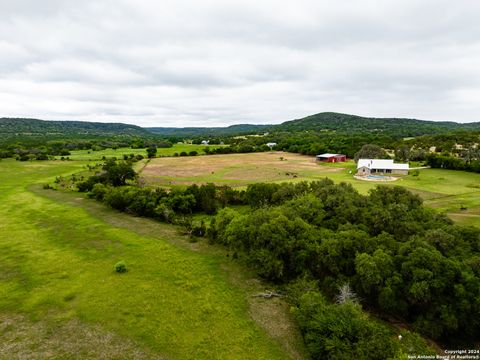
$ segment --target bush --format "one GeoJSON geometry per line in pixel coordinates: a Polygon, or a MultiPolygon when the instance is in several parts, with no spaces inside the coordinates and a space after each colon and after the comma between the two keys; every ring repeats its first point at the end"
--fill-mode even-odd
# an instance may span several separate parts
{"type": "Polygon", "coordinates": [[[128,271],[126,264],[122,261],[118,261],[114,266],[114,268],[115,272],[120,273],[124,273],[128,271]]]}
{"type": "Polygon", "coordinates": [[[98,183],[94,185],[91,191],[88,195],[90,196],[88,197],[94,198],[97,200],[102,201],[104,198],[108,190],[106,186],[105,185],[101,183],[98,183]]]}
{"type": "Polygon", "coordinates": [[[321,294],[315,291],[307,293],[301,297],[299,306],[293,310],[299,322],[307,346],[313,359],[385,359],[394,357],[399,351],[399,344],[394,341],[394,333],[385,326],[369,318],[359,305],[349,301],[340,305],[328,304],[321,294]]]}

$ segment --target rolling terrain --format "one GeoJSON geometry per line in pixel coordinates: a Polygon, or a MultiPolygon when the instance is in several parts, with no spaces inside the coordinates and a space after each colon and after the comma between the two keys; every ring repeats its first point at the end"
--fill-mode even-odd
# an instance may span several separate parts
{"type": "Polygon", "coordinates": [[[83,161],[24,163],[12,160],[1,160],[0,165],[0,268],[0,359],[24,358],[35,359],[51,358],[214,359],[268,359],[303,358],[301,342],[294,326],[290,325],[288,310],[281,302],[266,303],[252,298],[252,294],[264,289],[262,285],[226,257],[224,251],[191,243],[174,226],[121,214],[76,194],[41,189],[41,184],[52,181],[57,176],[81,172],[87,163],[83,161]],[[123,275],[115,273],[112,266],[119,260],[125,261],[129,271],[123,275]],[[272,325],[272,321],[284,324],[280,332],[272,325]]]}
{"type": "Polygon", "coordinates": [[[116,137],[120,138],[129,137],[152,137],[153,135],[146,130],[138,126],[119,123],[105,123],[78,121],[50,121],[34,119],[14,118],[0,118],[0,145],[18,142],[25,143],[42,143],[51,140],[86,139],[109,138],[116,137]]]}
{"type": "Polygon", "coordinates": [[[441,134],[453,131],[470,130],[480,130],[480,123],[478,122],[464,124],[451,121],[440,122],[414,119],[394,118],[372,118],[332,112],[324,112],[298,119],[283,122],[277,125],[235,125],[227,127],[211,128],[146,128],[151,132],[162,135],[191,136],[207,135],[220,136],[252,133],[275,132],[284,132],[327,131],[344,134],[348,134],[375,133],[403,138],[416,136],[441,134]]]}
{"type": "Polygon", "coordinates": [[[302,118],[286,121],[279,124],[238,124],[225,127],[187,127],[183,128],[169,127],[149,127],[143,128],[139,126],[117,123],[101,123],[81,121],[56,121],[16,118],[0,118],[0,135],[4,137],[23,136],[35,137],[42,136],[66,137],[79,136],[87,137],[127,136],[151,136],[155,135],[185,137],[208,136],[215,136],[220,137],[262,133],[267,132],[297,132],[312,131],[316,132],[323,131],[345,134],[368,134],[375,133],[398,137],[412,137],[426,135],[442,134],[454,131],[471,130],[480,130],[480,122],[466,123],[460,123],[452,121],[433,121],[399,118],[374,118],[331,112],[323,112],[302,118]]]}

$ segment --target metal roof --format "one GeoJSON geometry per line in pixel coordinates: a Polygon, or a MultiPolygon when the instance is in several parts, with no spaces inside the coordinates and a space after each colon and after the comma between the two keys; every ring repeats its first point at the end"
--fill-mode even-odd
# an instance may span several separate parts
{"type": "Polygon", "coordinates": [[[315,157],[323,157],[327,158],[339,156],[345,156],[341,154],[326,153],[324,154],[318,155],[315,157]]]}
{"type": "Polygon", "coordinates": [[[409,164],[399,163],[394,163],[394,160],[388,159],[359,159],[357,165],[357,169],[358,169],[362,167],[366,167],[370,169],[381,169],[402,170],[409,170],[409,164]]]}

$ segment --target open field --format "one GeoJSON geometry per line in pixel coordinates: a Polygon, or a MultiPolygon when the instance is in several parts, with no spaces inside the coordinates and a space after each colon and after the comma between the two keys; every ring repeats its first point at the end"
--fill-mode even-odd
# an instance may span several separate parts
{"type": "Polygon", "coordinates": [[[252,182],[281,181],[299,181],[325,177],[326,173],[338,172],[342,169],[335,168],[319,167],[315,162],[314,158],[291,153],[277,152],[217,155],[184,158],[180,159],[174,158],[161,158],[153,159],[143,170],[141,174],[147,183],[166,186],[173,185],[189,185],[195,183],[203,183],[212,182],[218,185],[226,184],[232,186],[244,186],[252,182]]]}
{"type": "MultiPolygon", "coordinates": [[[[140,154],[145,157],[147,156],[146,149],[138,149],[126,148],[110,149],[111,148],[99,151],[87,150],[79,150],[71,151],[71,155],[67,156],[70,160],[78,160],[87,161],[100,160],[104,157],[108,158],[115,157],[121,159],[125,155],[135,154],[136,155],[140,154]]],[[[172,156],[176,153],[196,151],[200,154],[204,154],[204,149],[208,147],[212,149],[225,145],[199,145],[178,143],[169,148],[157,148],[157,156],[172,156]]],[[[56,159],[60,159],[62,157],[57,155],[56,159]]]]}
{"type": "Polygon", "coordinates": [[[53,358],[210,359],[269,359],[302,358],[302,350],[296,329],[292,326],[286,306],[280,301],[253,300],[251,295],[265,288],[229,258],[221,249],[190,243],[172,226],[115,212],[92,200],[85,199],[77,193],[43,190],[40,185],[60,175],[66,176],[82,170],[86,162],[20,162],[3,159],[0,163],[0,292],[0,359],[24,358],[33,359],[53,358]],[[112,265],[123,259],[130,270],[124,274],[116,274],[112,265]],[[282,323],[279,330],[273,323],[282,323]]]}
{"type": "Polygon", "coordinates": [[[365,194],[380,183],[389,186],[403,186],[420,195],[424,200],[426,205],[448,213],[452,218],[460,223],[480,226],[480,174],[459,171],[438,169],[425,169],[419,170],[419,176],[408,175],[390,183],[361,181],[354,178],[355,168],[355,163],[351,161],[344,163],[316,163],[314,157],[280,152],[219,155],[186,158],[160,158],[152,160],[143,170],[141,176],[150,184],[165,186],[212,182],[220,185],[224,184],[232,186],[241,187],[253,182],[274,182],[312,180],[328,177],[337,182],[344,182],[352,184],[358,191],[365,194]]]}

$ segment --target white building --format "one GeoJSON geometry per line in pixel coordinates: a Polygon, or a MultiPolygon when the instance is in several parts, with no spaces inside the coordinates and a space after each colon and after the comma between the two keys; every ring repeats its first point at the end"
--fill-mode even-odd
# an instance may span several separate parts
{"type": "Polygon", "coordinates": [[[266,146],[270,147],[271,148],[272,148],[278,144],[275,142],[268,142],[270,143],[266,143],[266,146]]]}
{"type": "Polygon", "coordinates": [[[393,174],[408,175],[409,168],[409,164],[399,163],[394,163],[394,161],[390,159],[359,159],[357,165],[357,175],[383,174],[393,174]]]}

